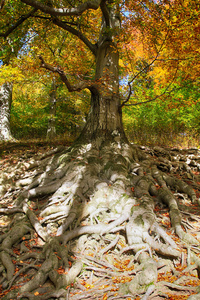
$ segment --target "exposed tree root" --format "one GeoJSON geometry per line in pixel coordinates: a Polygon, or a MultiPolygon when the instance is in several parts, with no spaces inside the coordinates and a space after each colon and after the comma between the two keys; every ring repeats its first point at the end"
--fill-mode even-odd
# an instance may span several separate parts
{"type": "MultiPolygon", "coordinates": [[[[1,244],[0,249],[1,299],[8,299],[41,299],[143,299],[164,299],[176,292],[185,297],[200,292],[197,287],[200,283],[198,276],[200,272],[200,249],[199,245],[200,235],[199,195],[200,185],[200,152],[196,149],[185,150],[141,147],[119,142],[118,137],[111,142],[103,143],[97,141],[87,145],[75,145],[67,150],[62,147],[51,151],[35,158],[25,158],[14,166],[6,166],[2,172],[0,189],[2,194],[0,213],[1,244]],[[189,204],[191,209],[187,210],[189,204]]],[[[188,299],[198,299],[192,296],[188,299]]]]}

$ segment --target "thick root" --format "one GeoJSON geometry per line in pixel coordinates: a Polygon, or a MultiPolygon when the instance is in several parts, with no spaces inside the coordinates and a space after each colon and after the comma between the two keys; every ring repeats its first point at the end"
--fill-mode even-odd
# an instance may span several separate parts
{"type": "Polygon", "coordinates": [[[195,278],[196,285],[200,283],[198,276],[200,269],[198,224],[200,211],[196,205],[199,201],[200,162],[200,154],[197,148],[189,151],[169,150],[157,147],[151,149],[129,145],[113,139],[110,143],[103,144],[93,143],[80,146],[76,145],[68,149],[55,149],[37,158],[26,160],[15,168],[7,170],[1,181],[2,203],[0,210],[1,220],[7,218],[7,224],[1,227],[0,271],[2,288],[1,295],[2,299],[35,299],[36,295],[42,299],[127,299],[151,299],[169,295],[173,296],[174,290],[184,296],[198,292],[195,286],[184,284],[178,278],[179,274],[190,273],[190,277],[195,278]],[[188,202],[194,211],[187,212],[183,209],[188,202]],[[12,181],[12,187],[8,188],[9,181],[12,181]],[[172,283],[169,275],[174,278],[172,283]],[[11,194],[15,200],[11,199],[11,194]],[[8,203],[11,207],[7,208],[8,203]]]}

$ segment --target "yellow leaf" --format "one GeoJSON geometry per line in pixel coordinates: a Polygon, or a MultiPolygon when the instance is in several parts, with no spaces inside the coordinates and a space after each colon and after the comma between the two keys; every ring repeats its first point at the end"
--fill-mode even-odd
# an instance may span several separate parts
{"type": "Polygon", "coordinates": [[[85,286],[87,289],[93,288],[94,286],[95,285],[91,284],[86,283],[85,286]]]}
{"type": "Polygon", "coordinates": [[[122,59],[119,59],[119,65],[120,67],[124,67],[124,63],[123,63],[122,59]]]}
{"type": "Polygon", "coordinates": [[[35,292],[34,294],[35,296],[39,295],[39,292],[35,292]]]}
{"type": "Polygon", "coordinates": [[[103,300],[107,300],[108,297],[106,292],[103,297],[103,300]]]}

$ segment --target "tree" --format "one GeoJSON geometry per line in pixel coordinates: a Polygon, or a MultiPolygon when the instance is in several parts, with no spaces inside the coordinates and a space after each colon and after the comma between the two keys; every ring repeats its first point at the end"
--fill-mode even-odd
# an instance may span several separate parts
{"type": "Polygon", "coordinates": [[[8,71],[9,67],[10,55],[5,58],[1,57],[2,68],[1,73],[0,97],[0,141],[10,141],[14,140],[11,133],[10,124],[10,112],[11,110],[12,98],[13,82],[8,80],[9,73],[8,71]]]}
{"type": "MultiPolygon", "coordinates": [[[[14,77],[20,79],[21,75],[20,70],[16,70],[15,65],[12,69],[13,59],[17,57],[17,56],[24,45],[26,38],[27,31],[26,30],[26,26],[24,26],[22,31],[19,33],[17,29],[17,38],[12,35],[13,31],[31,16],[35,12],[35,9],[26,15],[24,15],[18,20],[16,24],[10,24],[7,16],[9,15],[5,13],[2,21],[4,22],[3,27],[4,32],[0,32],[0,37],[4,39],[1,44],[0,53],[1,68],[2,68],[1,72],[0,101],[0,141],[13,141],[14,139],[12,136],[10,126],[10,113],[12,101],[13,81],[14,77]]],[[[1,1],[1,7],[0,12],[4,7],[5,1],[1,1]]],[[[11,17],[11,20],[15,19],[14,13],[11,17]]],[[[9,3],[7,9],[9,12],[9,3]]]]}
{"type": "MultiPolygon", "coordinates": [[[[199,270],[200,262],[192,247],[199,244],[198,240],[189,233],[185,232],[181,225],[182,215],[178,206],[178,197],[172,192],[184,193],[185,197],[194,203],[199,202],[198,196],[188,182],[189,177],[193,186],[198,189],[199,174],[195,175],[192,168],[199,169],[198,150],[192,149],[193,162],[188,165],[184,154],[156,147],[152,150],[129,144],[124,132],[122,121],[122,109],[128,102],[132,93],[132,78],[129,82],[128,98],[121,102],[119,90],[119,48],[123,49],[123,43],[126,39],[121,39],[121,35],[127,38],[133,25],[137,26],[136,35],[147,43],[142,55],[153,59],[148,65],[153,65],[161,55],[161,51],[166,44],[169,27],[163,16],[173,12],[173,6],[178,2],[128,1],[101,0],[87,1],[50,1],[23,0],[17,1],[19,14],[31,7],[38,11],[33,14],[37,26],[46,25],[55,26],[69,32],[70,36],[81,41],[82,50],[87,52],[86,47],[92,54],[91,61],[95,63],[95,75],[91,69],[87,75],[76,74],[76,80],[67,74],[67,68],[46,60],[45,56],[40,54],[41,66],[59,76],[70,92],[88,89],[91,94],[91,108],[84,128],[80,136],[69,149],[55,149],[28,167],[36,169],[14,183],[12,188],[16,193],[15,208],[1,210],[2,213],[17,213],[16,217],[8,235],[3,235],[0,257],[7,274],[2,285],[9,290],[18,275],[30,268],[35,275],[17,289],[4,293],[2,299],[21,298],[33,299],[38,295],[43,299],[63,299],[68,297],[68,287],[83,270],[83,262],[92,273],[102,275],[100,266],[105,266],[112,282],[121,282],[113,260],[107,261],[105,254],[118,245],[119,239],[126,244],[125,235],[127,240],[127,247],[121,248],[119,243],[118,262],[121,254],[131,251],[135,269],[128,268],[124,274],[130,279],[130,283],[120,284],[119,299],[123,299],[128,294],[135,299],[139,294],[145,300],[153,293],[152,297],[158,296],[160,289],[165,286],[183,291],[189,287],[184,288],[177,284],[157,283],[159,268],[166,266],[170,271],[175,269],[169,261],[175,260],[178,265],[184,260],[182,248],[188,248],[188,261],[194,261],[196,270],[199,270]],[[168,235],[165,228],[156,219],[155,203],[168,207],[171,225],[181,242],[176,242],[168,235]],[[25,261],[30,262],[15,275],[15,269],[11,257],[11,249],[16,243],[25,254],[17,254],[18,264],[25,261]],[[41,251],[37,254],[30,251],[30,234],[33,228],[36,233],[36,239],[41,251]],[[42,295],[43,291],[39,286],[43,286],[50,279],[50,288],[46,294],[42,295]],[[186,177],[176,178],[177,171],[186,173],[186,177]],[[101,250],[101,243],[106,246],[101,250]],[[35,261],[42,263],[37,266],[35,261]],[[127,31],[121,29],[121,24],[127,31]],[[37,204],[42,199],[46,201],[37,204]],[[22,191],[18,194],[19,186],[22,191]],[[116,232],[121,233],[117,237],[116,232]]],[[[79,295],[70,295],[71,299],[83,299],[88,297],[87,293],[79,295]]],[[[109,296],[115,297],[116,289],[109,296]]],[[[91,299],[98,297],[95,293],[91,299]]],[[[199,5],[194,1],[198,10],[199,5]]],[[[170,53],[165,49],[164,54],[170,53]]],[[[19,167],[16,172],[19,176],[19,167]]],[[[104,299],[108,299],[105,293],[104,299]]]]}
{"type": "Polygon", "coordinates": [[[11,134],[10,125],[10,113],[12,98],[12,83],[4,83],[0,88],[0,106],[1,110],[0,119],[0,140],[3,141],[8,141],[13,140],[13,138],[11,134]]]}
{"type": "Polygon", "coordinates": [[[47,139],[51,140],[55,139],[56,135],[55,119],[56,115],[56,101],[57,103],[56,94],[56,90],[57,88],[56,83],[54,78],[53,77],[51,90],[49,94],[49,105],[50,107],[49,116],[50,114],[49,119],[47,131],[47,139]]]}
{"type": "MultiPolygon", "coordinates": [[[[81,138],[89,140],[94,139],[100,136],[103,136],[111,138],[114,131],[118,134],[124,135],[122,124],[119,91],[119,70],[118,66],[119,54],[112,36],[115,32],[114,28],[119,26],[119,21],[114,12],[114,6],[108,9],[105,5],[105,10],[104,14],[107,14],[107,24],[104,20],[103,32],[100,36],[97,44],[93,44],[83,35],[81,35],[81,39],[88,47],[95,57],[96,63],[96,72],[94,80],[81,80],[77,83],[72,85],[69,81],[64,71],[57,67],[53,67],[45,62],[42,57],[40,57],[43,67],[49,70],[59,74],[66,85],[69,91],[79,91],[88,88],[91,92],[91,112],[88,117],[87,123],[82,134],[81,138]],[[104,32],[107,27],[108,33],[104,32]]],[[[53,22],[58,26],[68,30],[67,26],[56,17],[53,22]]],[[[79,14],[82,8],[78,6],[76,14],[79,14]]],[[[95,4],[95,9],[99,8],[99,3],[95,4]]],[[[75,31],[76,36],[79,35],[79,31],[75,31]]],[[[71,26],[69,30],[72,30],[71,26]]]]}

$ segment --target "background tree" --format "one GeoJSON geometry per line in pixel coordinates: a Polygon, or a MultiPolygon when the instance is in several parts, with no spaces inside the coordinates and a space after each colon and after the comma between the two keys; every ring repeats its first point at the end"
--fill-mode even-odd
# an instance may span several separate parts
{"type": "Polygon", "coordinates": [[[20,32],[17,27],[24,23],[35,11],[35,9],[26,14],[21,16],[16,23],[16,17],[13,4],[10,2],[4,7],[5,2],[1,1],[1,11],[0,9],[1,17],[1,31],[0,36],[2,40],[1,45],[0,51],[1,71],[1,76],[0,99],[0,141],[12,141],[13,139],[11,134],[10,123],[10,113],[12,101],[13,83],[13,76],[19,80],[21,76],[20,71],[21,70],[17,70],[15,64],[13,60],[15,59],[26,42],[27,29],[27,25],[23,26],[23,28],[20,32]],[[12,14],[9,13],[12,11],[12,14]]]}
{"type": "Polygon", "coordinates": [[[10,114],[12,99],[12,83],[3,83],[0,88],[0,113],[0,140],[3,141],[9,141],[13,140],[13,138],[11,134],[10,125],[10,114]]]}

